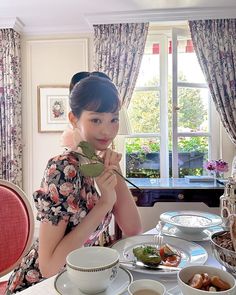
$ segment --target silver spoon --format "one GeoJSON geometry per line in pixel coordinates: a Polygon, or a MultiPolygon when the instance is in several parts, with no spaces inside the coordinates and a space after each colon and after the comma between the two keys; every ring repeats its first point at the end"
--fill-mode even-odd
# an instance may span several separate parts
{"type": "Polygon", "coordinates": [[[158,270],[163,270],[174,271],[178,271],[182,269],[179,267],[175,267],[163,265],[160,264],[156,266],[146,264],[140,261],[136,260],[120,260],[120,263],[123,264],[128,264],[134,267],[146,268],[158,270]]]}

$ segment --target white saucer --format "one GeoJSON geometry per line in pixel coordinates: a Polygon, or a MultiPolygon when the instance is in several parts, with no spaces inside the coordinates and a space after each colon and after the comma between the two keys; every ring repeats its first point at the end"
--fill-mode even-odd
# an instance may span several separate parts
{"type": "MultiPolygon", "coordinates": [[[[115,279],[106,291],[99,293],[99,295],[119,295],[123,293],[127,288],[129,284],[133,281],[133,277],[129,271],[120,266],[117,278],[115,279]]],[[[56,276],[54,283],[54,287],[58,293],[58,294],[65,295],[82,295],[86,294],[84,293],[78,289],[76,285],[70,281],[67,271],[66,270],[56,276]]]]}
{"type": "Polygon", "coordinates": [[[171,224],[166,223],[163,227],[162,229],[162,233],[163,235],[175,237],[183,239],[189,241],[206,241],[210,240],[212,234],[219,231],[221,231],[224,229],[220,226],[216,226],[210,227],[200,232],[198,232],[191,234],[183,232],[175,226],[171,224]]]}

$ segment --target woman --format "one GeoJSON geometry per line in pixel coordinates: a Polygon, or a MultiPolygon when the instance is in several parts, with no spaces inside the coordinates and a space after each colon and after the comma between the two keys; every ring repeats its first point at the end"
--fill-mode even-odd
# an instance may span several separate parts
{"type": "Polygon", "coordinates": [[[120,102],[118,92],[114,84],[102,73],[95,72],[91,74],[83,74],[79,82],[74,86],[70,96],[70,104],[71,110],[69,117],[77,142],[86,141],[92,145],[102,158],[105,166],[104,171],[96,179],[82,176],[79,169],[86,159],[73,151],[68,151],[49,160],[43,178],[40,189],[35,192],[33,196],[38,211],[37,218],[40,222],[39,238],[33,245],[31,249],[19,266],[13,273],[9,280],[6,294],[11,294],[24,289],[44,279],[55,275],[64,267],[68,253],[79,247],[96,245],[101,233],[106,232],[113,212],[116,221],[125,235],[129,236],[139,234],[141,230],[141,223],[137,208],[125,181],[113,171],[120,170],[119,163],[122,156],[109,148],[111,143],[117,134],[119,126],[119,116],[120,102]],[[95,182],[100,192],[99,194],[95,187],[95,182]]]}

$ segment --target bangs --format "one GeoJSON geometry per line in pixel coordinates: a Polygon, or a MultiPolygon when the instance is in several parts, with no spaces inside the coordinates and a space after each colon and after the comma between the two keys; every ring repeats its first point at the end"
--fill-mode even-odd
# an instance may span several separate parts
{"type": "Polygon", "coordinates": [[[97,97],[97,96],[93,98],[85,105],[84,104],[84,109],[88,111],[92,111],[102,113],[114,113],[120,110],[120,103],[118,99],[113,97],[109,97],[105,98],[104,96],[102,97],[97,97]]]}

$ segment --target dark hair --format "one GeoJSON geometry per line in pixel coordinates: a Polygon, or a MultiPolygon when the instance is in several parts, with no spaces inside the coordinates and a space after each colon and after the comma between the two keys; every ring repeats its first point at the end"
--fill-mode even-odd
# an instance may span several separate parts
{"type": "Polygon", "coordinates": [[[92,72],[82,71],[84,72],[79,72],[73,75],[73,77],[71,79],[69,87],[69,92],[71,93],[72,90],[76,83],[80,82],[83,79],[90,76],[97,76],[109,79],[110,81],[110,79],[105,73],[97,71],[92,72]]]}
{"type": "Polygon", "coordinates": [[[78,119],[84,110],[98,112],[117,112],[120,108],[120,102],[118,90],[111,80],[104,74],[99,72],[95,72],[100,74],[90,75],[85,78],[83,78],[78,82],[74,86],[70,95],[70,106],[73,113],[78,119]],[[105,75],[106,77],[102,76],[105,75]]]}

